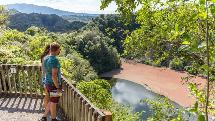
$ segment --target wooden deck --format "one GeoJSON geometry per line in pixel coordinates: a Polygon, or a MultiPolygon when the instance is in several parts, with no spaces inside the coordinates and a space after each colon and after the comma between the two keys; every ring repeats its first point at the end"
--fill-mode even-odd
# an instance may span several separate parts
{"type": "MultiPolygon", "coordinates": [[[[42,116],[44,111],[43,110],[42,101],[42,97],[27,97],[12,95],[8,96],[10,95],[1,94],[3,95],[0,95],[0,121],[38,121],[42,116]]],[[[58,119],[61,121],[66,121],[64,120],[61,112],[59,109],[58,114],[58,119]]],[[[49,118],[50,120],[50,117],[49,118]]]]}

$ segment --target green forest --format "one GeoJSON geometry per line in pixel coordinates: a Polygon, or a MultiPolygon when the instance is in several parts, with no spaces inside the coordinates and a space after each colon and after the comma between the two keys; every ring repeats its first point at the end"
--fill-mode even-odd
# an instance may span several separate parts
{"type": "Polygon", "coordinates": [[[94,104],[99,108],[110,110],[113,114],[113,121],[141,121],[141,114],[145,112],[132,113],[130,106],[120,104],[113,100],[110,92],[111,84],[106,80],[100,78],[99,75],[121,67],[121,58],[129,59],[141,63],[154,66],[170,68],[177,71],[185,71],[190,74],[204,77],[208,79],[208,85],[203,90],[199,90],[196,84],[188,83],[188,88],[191,94],[195,96],[197,100],[195,104],[192,108],[186,109],[175,110],[172,104],[165,98],[158,99],[157,101],[147,100],[142,100],[149,104],[153,113],[146,121],[187,121],[183,117],[183,112],[188,111],[197,115],[198,121],[208,121],[208,115],[215,116],[215,57],[215,0],[191,0],[193,1],[171,0],[164,1],[156,0],[101,0],[101,9],[105,9],[112,2],[116,2],[118,15],[101,15],[86,23],[78,20],[70,22],[56,15],[32,14],[27,14],[19,13],[11,15],[8,10],[6,10],[4,6],[0,6],[0,64],[29,64],[36,65],[40,64],[40,56],[44,49],[44,47],[52,42],[56,42],[60,44],[62,49],[59,59],[61,63],[63,75],[77,85],[77,88],[94,104]]]}
{"type": "Polygon", "coordinates": [[[33,13],[29,14],[21,13],[15,13],[17,14],[10,15],[8,19],[9,21],[8,27],[12,29],[16,29],[20,31],[25,31],[32,26],[36,26],[42,28],[42,27],[46,29],[51,32],[60,32],[75,31],[81,28],[86,25],[86,23],[79,21],[74,21],[70,22],[62,18],[61,17],[54,14],[49,15],[47,14],[43,14],[33,13]]]}

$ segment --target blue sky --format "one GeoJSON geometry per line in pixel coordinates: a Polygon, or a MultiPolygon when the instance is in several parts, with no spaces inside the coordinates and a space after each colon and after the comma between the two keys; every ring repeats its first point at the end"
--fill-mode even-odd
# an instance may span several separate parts
{"type": "Polygon", "coordinates": [[[63,10],[74,12],[94,13],[114,13],[116,9],[116,5],[113,3],[107,8],[104,10],[100,10],[100,0],[0,0],[0,4],[2,5],[18,3],[22,3],[33,4],[42,6],[46,6],[58,9],[63,10]]]}

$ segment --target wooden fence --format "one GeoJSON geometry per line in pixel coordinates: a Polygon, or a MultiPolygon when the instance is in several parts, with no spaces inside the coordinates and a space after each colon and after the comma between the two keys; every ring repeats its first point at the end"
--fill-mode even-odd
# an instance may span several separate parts
{"type": "MultiPolygon", "coordinates": [[[[42,77],[41,72],[41,67],[39,66],[16,65],[9,65],[3,64],[1,65],[0,66],[0,93],[13,94],[17,94],[31,97],[35,95],[36,96],[44,96],[43,89],[41,82],[42,77]]],[[[112,120],[111,113],[107,111],[102,111],[94,106],[85,96],[81,94],[79,90],[76,89],[74,85],[69,82],[66,78],[63,78],[64,87],[64,91],[63,95],[60,100],[59,104],[63,111],[66,120],[71,121],[110,121],[112,120]]]]}

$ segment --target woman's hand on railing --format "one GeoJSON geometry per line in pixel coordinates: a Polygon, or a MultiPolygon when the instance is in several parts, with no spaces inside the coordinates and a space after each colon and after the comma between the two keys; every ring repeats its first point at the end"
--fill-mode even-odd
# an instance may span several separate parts
{"type": "Polygon", "coordinates": [[[60,96],[61,98],[62,94],[62,89],[57,89],[57,93],[59,97],[60,96]]]}

